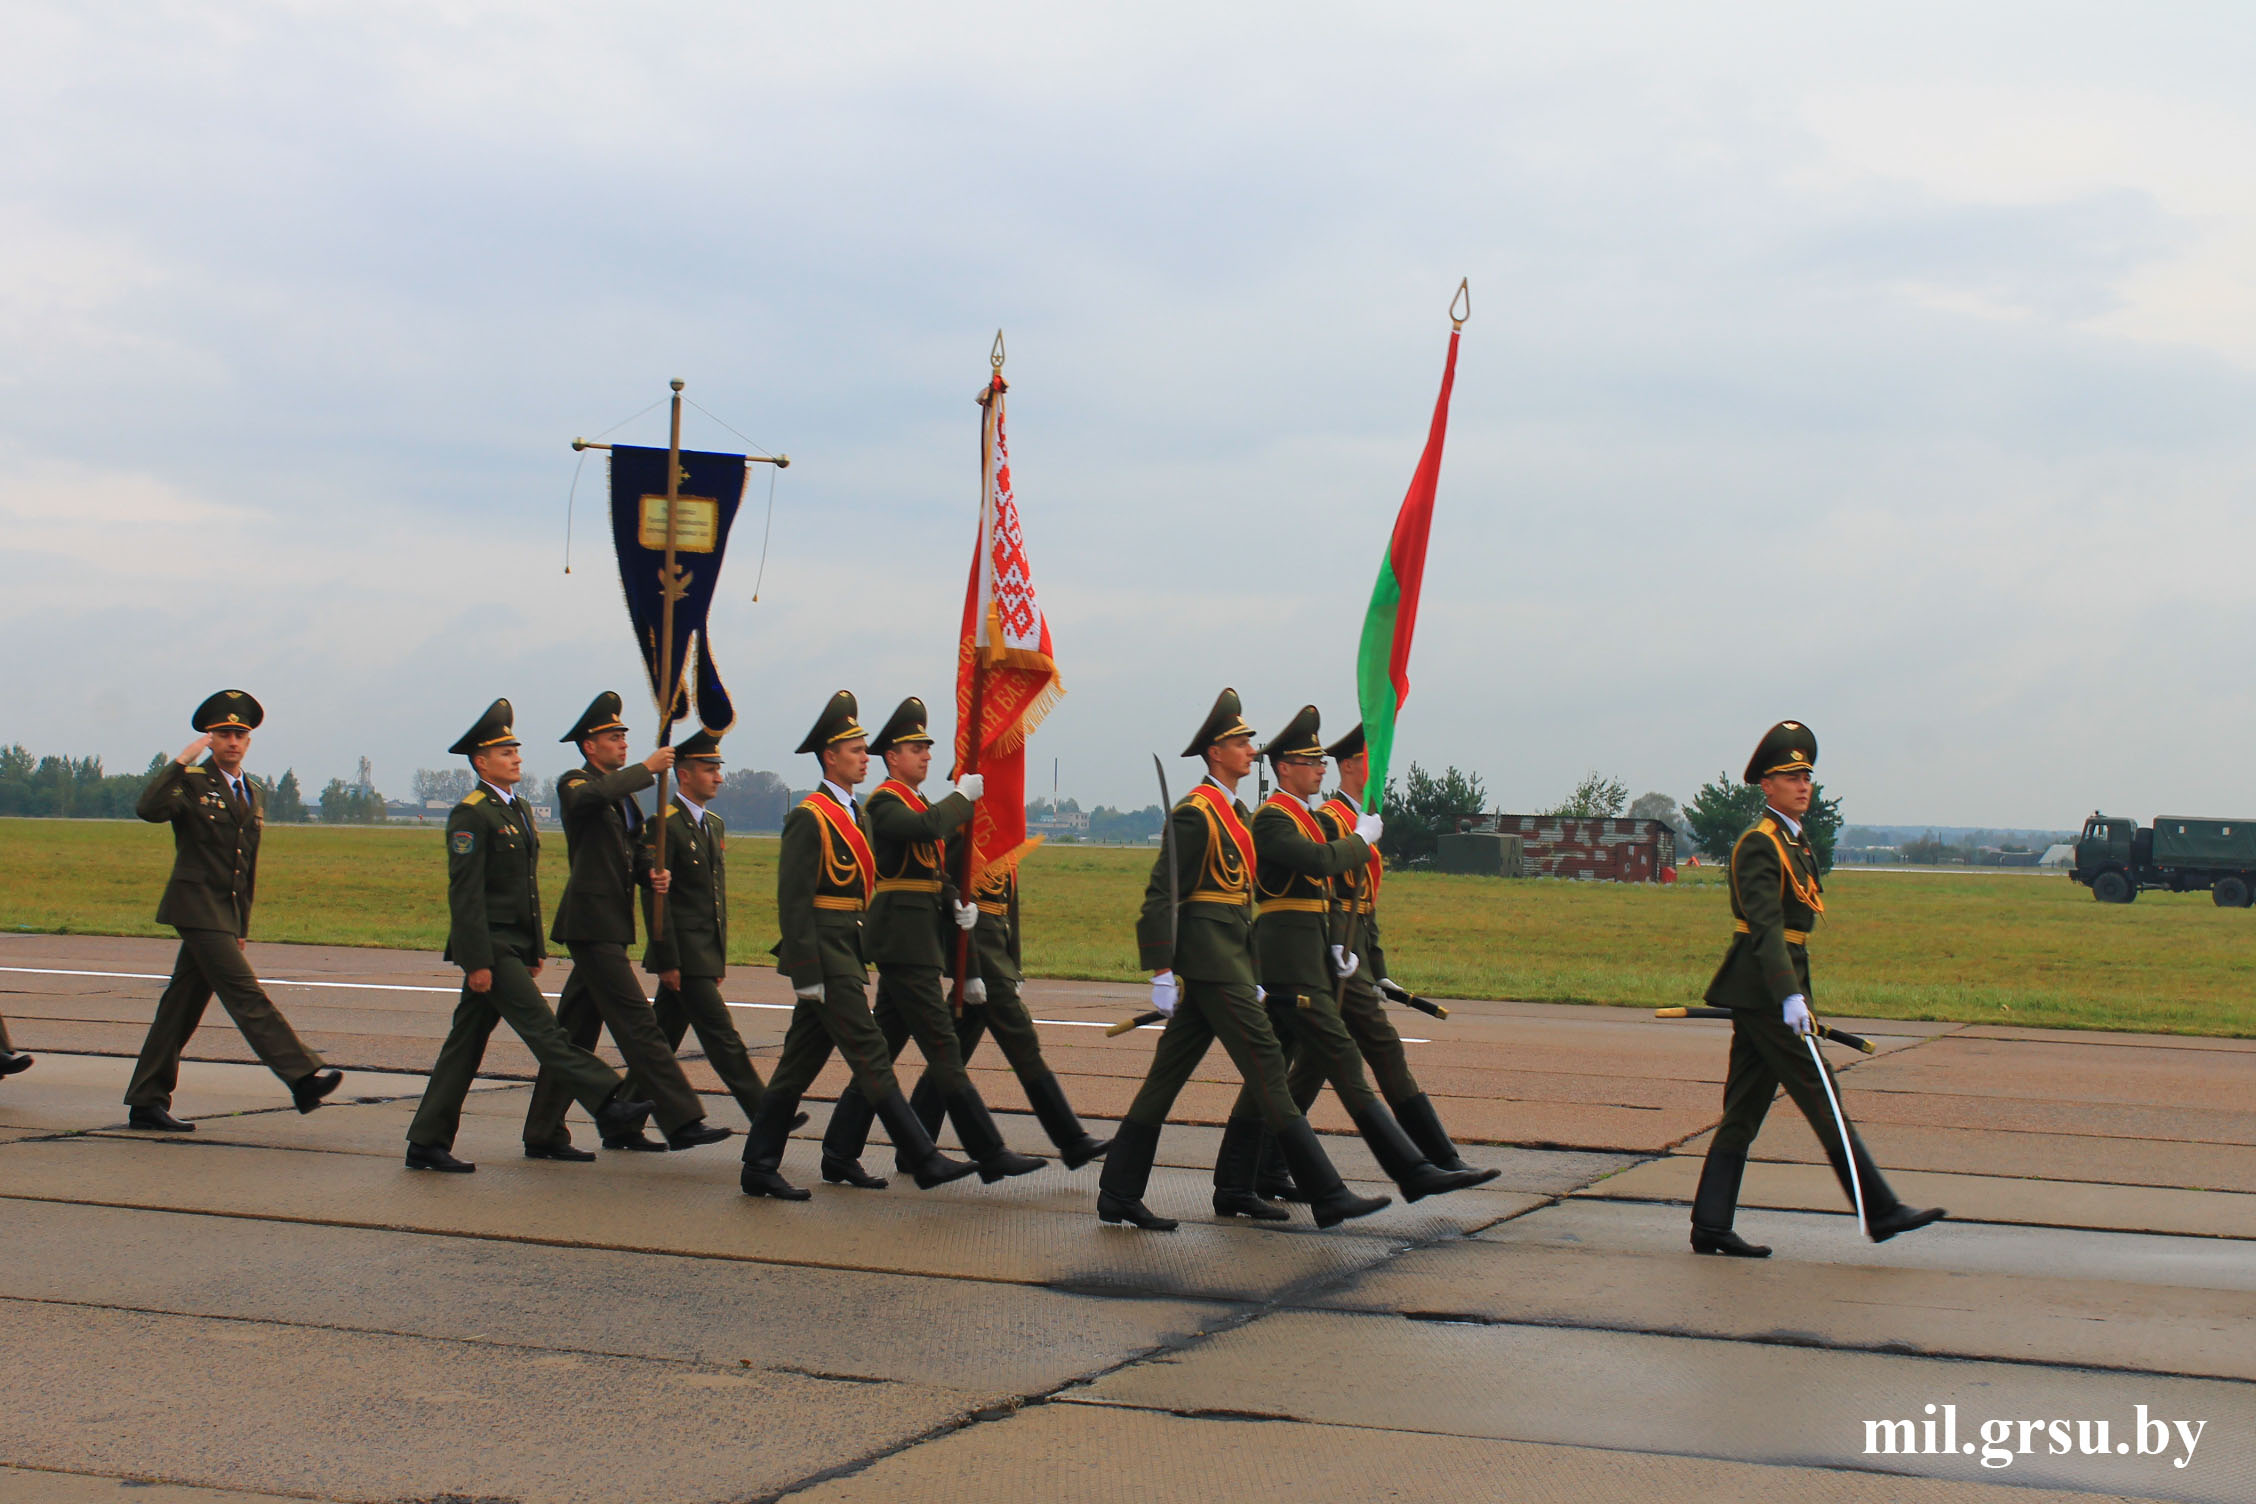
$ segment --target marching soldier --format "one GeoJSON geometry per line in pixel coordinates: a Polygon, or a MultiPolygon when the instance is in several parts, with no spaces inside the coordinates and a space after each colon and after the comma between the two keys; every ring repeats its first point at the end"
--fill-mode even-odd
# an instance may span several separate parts
{"type": "Polygon", "coordinates": [[[15,1052],[9,1038],[4,1017],[0,1017],[0,1078],[26,1070],[36,1062],[30,1054],[15,1052]]]}
{"type": "Polygon", "coordinates": [[[476,1166],[451,1154],[462,1107],[496,1022],[506,1021],[531,1051],[545,1076],[552,1074],[589,1111],[605,1140],[638,1134],[653,1104],[628,1097],[620,1076],[587,1049],[571,1042],[534,982],[545,962],[537,881],[539,840],[532,815],[515,791],[523,770],[510,702],[499,698],[448,751],[466,756],[480,783],[450,813],[446,834],[450,923],[445,959],[463,969],[465,979],[456,1011],[408,1133],[407,1168],[469,1174],[476,1166]]]}
{"type": "Polygon", "coordinates": [[[778,1170],[799,1101],[836,1048],[846,1059],[854,1078],[834,1112],[857,1092],[873,1107],[918,1187],[928,1189],[973,1173],[976,1166],[941,1155],[899,1089],[883,1033],[869,1011],[863,916],[877,883],[877,861],[860,807],[850,791],[867,775],[868,743],[852,693],[837,692],[796,751],[817,755],[823,781],[786,819],[778,855],[778,970],[791,979],[797,1001],[779,1060],[748,1133],[740,1182],[744,1194],[805,1201],[810,1193],[785,1181],[778,1170]]]}
{"type": "MultiPolygon", "coordinates": [[[[1359,970],[1361,958],[1333,936],[1337,905],[1334,880],[1369,864],[1382,822],[1377,813],[1359,814],[1348,831],[1332,838],[1314,811],[1326,761],[1316,706],[1303,706],[1266,748],[1279,786],[1254,816],[1251,827],[1256,854],[1254,945],[1272,1027],[1293,1064],[1330,1083],[1380,1165],[1410,1201],[1463,1188],[1491,1178],[1471,1169],[1448,1171],[1429,1163],[1367,1081],[1356,1043],[1342,1020],[1338,984],[1359,970]]],[[[1214,1170],[1214,1212],[1265,1221],[1285,1220],[1290,1214],[1254,1194],[1264,1128],[1259,1103],[1249,1080],[1225,1127],[1214,1170]]]]}
{"type": "MultiPolygon", "coordinates": [[[[864,804],[877,875],[864,933],[880,976],[874,1017],[895,1060],[913,1032],[926,1059],[925,1072],[985,1183],[1040,1170],[1047,1161],[1010,1150],[964,1067],[956,1025],[943,982],[944,936],[973,928],[979,915],[975,904],[957,901],[942,872],[946,836],[968,822],[984,784],[980,774],[966,774],[938,803],[928,804],[919,791],[929,772],[932,745],[924,702],[913,696],[902,701],[868,748],[883,757],[889,775],[864,804]]],[[[875,1112],[867,1097],[848,1094],[838,1102],[825,1133],[821,1171],[826,1181],[870,1189],[884,1189],[886,1179],[868,1174],[858,1162],[875,1112]]],[[[904,1159],[900,1170],[909,1174],[914,1162],[904,1159]]]]}
{"type": "Polygon", "coordinates": [[[1696,1253],[1766,1258],[1771,1248],[1747,1242],[1731,1230],[1747,1154],[1781,1085],[1807,1118],[1847,1193],[1863,1212],[1868,1236],[1876,1243],[1944,1217],[1943,1209],[1912,1209],[1899,1201],[1851,1127],[1846,1155],[1835,1123],[1839,1092],[1815,1047],[1807,940],[1824,908],[1816,858],[1803,826],[1813,795],[1815,735],[1799,722],[1783,721],[1766,732],[1743,774],[1746,784],[1760,784],[1767,808],[1735,844],[1728,872],[1735,934],[1705,997],[1708,1005],[1733,1009],[1732,1038],[1721,1123],[1712,1138],[1692,1207],[1691,1245],[1696,1253]]]}
{"type": "MultiPolygon", "coordinates": [[[[635,1098],[651,1100],[665,1143],[652,1140],[640,1131],[601,1140],[606,1149],[649,1151],[691,1148],[727,1139],[733,1130],[704,1124],[702,1103],[686,1079],[626,954],[635,937],[635,891],[666,893],[671,875],[653,870],[642,810],[634,797],[676,762],[676,751],[662,746],[640,763],[630,763],[620,694],[605,690],[560,740],[578,744],[586,763],[557,780],[556,796],[566,833],[570,874],[549,937],[568,948],[574,963],[556,1010],[557,1022],[575,1046],[591,1050],[601,1029],[607,1027],[633,1078],[635,1098]]],[[[558,1074],[544,1068],[536,1080],[523,1131],[527,1158],[579,1162],[592,1161],[595,1154],[572,1146],[564,1121],[572,1094],[558,1074]]]]}
{"type": "Polygon", "coordinates": [[[249,693],[227,689],[204,700],[191,719],[198,736],[153,777],[136,804],[140,819],[173,825],[176,861],[155,917],[178,930],[182,942],[171,978],[157,1006],[127,1090],[128,1127],[174,1132],[192,1132],[194,1125],[169,1113],[181,1055],[215,992],[258,1058],[288,1086],[297,1111],[310,1114],[342,1081],[299,1037],[264,992],[243,952],[250,921],[265,796],[242,770],[252,733],[263,721],[263,709],[249,693]]]}
{"type": "MultiPolygon", "coordinates": [[[[1346,920],[1345,950],[1359,962],[1342,987],[1341,1016],[1383,1097],[1426,1160],[1444,1171],[1468,1171],[1431,1101],[1411,1072],[1404,1045],[1383,1007],[1383,994],[1402,991],[1389,979],[1376,908],[1383,879],[1383,859],[1374,848],[1368,863],[1340,876],[1340,916],[1346,920]]],[[[1325,750],[1338,770],[1339,790],[1314,812],[1329,838],[1335,840],[1352,832],[1364,809],[1369,767],[1362,724],[1325,750]]],[[[1305,1111],[1320,1092],[1325,1078],[1323,1058],[1313,1052],[1294,1052],[1289,1077],[1295,1100],[1305,1111]]],[[[1259,1192],[1264,1199],[1300,1199],[1272,1151],[1264,1154],[1259,1192]]],[[[1496,1177],[1498,1170],[1478,1171],[1481,1184],[1496,1177]]]]}
{"type": "MultiPolygon", "coordinates": [[[[1106,1154],[1110,1141],[1095,1138],[1083,1128],[1059,1081],[1044,1061],[1035,1026],[1018,990],[1023,978],[1017,869],[996,867],[985,874],[973,893],[978,917],[973,930],[963,991],[964,1010],[956,1028],[961,1056],[967,1066],[982,1037],[991,1032],[1019,1080],[1031,1107],[1069,1170],[1080,1168],[1106,1154]]],[[[944,1106],[938,1076],[928,1068],[911,1093],[910,1102],[929,1132],[937,1133],[944,1106]]],[[[955,840],[969,839],[967,833],[959,832],[955,840]]]]}
{"type": "MultiPolygon", "coordinates": [[[[1250,906],[1257,862],[1255,841],[1234,791],[1253,764],[1252,729],[1243,718],[1237,692],[1225,688],[1182,756],[1204,758],[1208,774],[1169,813],[1168,839],[1151,875],[1137,929],[1140,956],[1152,976],[1152,1005],[1168,1020],[1141,1088],[1114,1138],[1100,1180],[1097,1209],[1100,1220],[1152,1230],[1173,1231],[1176,1221],[1154,1215],[1142,1202],[1166,1113],[1212,1042],[1219,1037],[1245,1081],[1244,1097],[1278,1142],[1295,1179],[1309,1193],[1317,1224],[1326,1227],[1383,1209],[1389,1197],[1362,1198],[1347,1189],[1287,1089],[1285,1060],[1255,976],[1250,906]]],[[[1350,843],[1359,860],[1363,842],[1350,843]]]]}
{"type": "MultiPolygon", "coordinates": [[[[671,875],[662,929],[653,925],[643,960],[644,968],[658,976],[661,985],[652,1010],[671,1047],[677,1047],[687,1031],[693,1027],[708,1062],[750,1119],[758,1114],[765,1088],[718,989],[727,961],[726,829],[721,817],[707,808],[723,781],[719,735],[701,728],[675,748],[677,787],[666,818],[667,868],[671,875]]],[[[646,911],[653,905],[650,892],[644,892],[646,911]]]]}

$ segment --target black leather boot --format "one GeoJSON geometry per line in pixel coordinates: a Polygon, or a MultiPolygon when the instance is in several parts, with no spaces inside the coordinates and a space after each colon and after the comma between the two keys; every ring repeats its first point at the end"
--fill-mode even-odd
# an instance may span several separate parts
{"type": "Polygon", "coordinates": [[[791,1185],[780,1174],[779,1167],[797,1109],[797,1097],[769,1089],[747,1131],[740,1185],[744,1194],[796,1201],[809,1200],[810,1191],[791,1185]]]}
{"type": "Polygon", "coordinates": [[[1163,1125],[1124,1121],[1116,1132],[1100,1176],[1096,1210],[1101,1222],[1126,1223],[1144,1230],[1172,1232],[1178,1228],[1177,1220],[1156,1216],[1142,1202],[1163,1125]]]}
{"type": "MultiPolygon", "coordinates": [[[[1420,1093],[1394,1107],[1395,1116],[1428,1162],[1445,1171],[1466,1171],[1473,1168],[1464,1162],[1442,1124],[1428,1094],[1420,1093]]],[[[1500,1170],[1490,1169],[1483,1172],[1477,1184],[1496,1178],[1500,1170]]]]}
{"type": "Polygon", "coordinates": [[[290,1083],[293,1104],[300,1115],[309,1114],[319,1106],[322,1100],[336,1090],[342,1079],[341,1072],[325,1068],[316,1070],[290,1083]]]}
{"type": "Polygon", "coordinates": [[[1844,1195],[1850,1199],[1853,1209],[1858,1193],[1862,1196],[1867,1234],[1874,1243],[1886,1241],[1900,1233],[1927,1225],[1947,1215],[1942,1209],[1909,1209],[1898,1199],[1852,1125],[1848,1133],[1858,1175],[1853,1185],[1829,1133],[1820,1133],[1844,1195]]]}
{"type": "Polygon", "coordinates": [[[1353,1116],[1357,1126],[1383,1171],[1394,1181],[1408,1203],[1478,1184],[1491,1176],[1475,1170],[1445,1171],[1427,1161],[1383,1101],[1374,1100],[1353,1116]]]}
{"type": "Polygon", "coordinates": [[[655,1106],[649,1101],[630,1100],[623,1082],[593,1115],[601,1138],[608,1146],[614,1139],[623,1141],[642,1137],[642,1127],[655,1106]]]}
{"type": "Polygon", "coordinates": [[[405,1166],[409,1169],[461,1174],[474,1173],[476,1164],[455,1158],[445,1147],[420,1145],[410,1142],[405,1155],[405,1166]]]}
{"type": "Polygon", "coordinates": [[[1691,1246],[1696,1253],[1748,1258],[1767,1258],[1772,1251],[1768,1246],[1751,1244],[1731,1231],[1746,1160],[1745,1151],[1724,1151],[1711,1148],[1705,1160],[1692,1207],[1691,1246]]]}
{"type": "Polygon", "coordinates": [[[1242,1216],[1252,1220],[1274,1222],[1290,1220],[1290,1212],[1259,1197],[1255,1189],[1255,1168],[1266,1136],[1261,1119],[1232,1117],[1227,1120],[1214,1165],[1212,1205],[1216,1216],[1242,1216]]]}
{"type": "Polygon", "coordinates": [[[899,1156],[909,1169],[919,1189],[930,1189],[972,1174],[977,1166],[950,1158],[940,1152],[897,1087],[877,1107],[877,1115],[884,1123],[899,1156]]]}
{"type": "Polygon", "coordinates": [[[0,1078],[29,1069],[35,1062],[33,1056],[25,1053],[0,1051],[0,1078]]]}
{"type": "Polygon", "coordinates": [[[920,1075],[910,1095],[911,1106],[929,1137],[937,1140],[946,1111],[946,1103],[931,1072],[927,1070],[920,1075]]]}
{"type": "Polygon", "coordinates": [[[127,1127],[137,1129],[182,1133],[194,1131],[195,1125],[191,1122],[174,1117],[166,1108],[151,1106],[130,1106],[127,1127]]]}
{"type": "Polygon", "coordinates": [[[1255,1192],[1262,1200],[1274,1202],[1308,1203],[1309,1197],[1294,1183],[1275,1139],[1265,1128],[1256,1163],[1255,1192]]]}
{"type": "Polygon", "coordinates": [[[1311,1209],[1319,1228],[1329,1228],[1345,1220],[1369,1215],[1391,1204],[1391,1197],[1364,1197],[1354,1194],[1344,1185],[1305,1117],[1298,1117],[1274,1135],[1296,1184],[1309,1195],[1311,1209]]]}
{"type": "Polygon", "coordinates": [[[1056,1147],[1067,1169],[1075,1170],[1105,1155],[1109,1141],[1098,1139],[1086,1132],[1066,1097],[1062,1085],[1045,1065],[1021,1073],[1021,1084],[1038,1119],[1056,1147]]]}
{"type": "Polygon", "coordinates": [[[1047,1166],[1047,1160],[1010,1150],[977,1089],[968,1083],[948,1097],[947,1107],[966,1150],[974,1160],[983,1183],[991,1184],[1005,1178],[1031,1173],[1047,1166]]]}
{"type": "Polygon", "coordinates": [[[867,1173],[860,1163],[877,1110],[857,1084],[849,1083],[835,1104],[822,1141],[821,1174],[826,1182],[864,1189],[884,1189],[889,1183],[887,1179],[867,1173]]]}

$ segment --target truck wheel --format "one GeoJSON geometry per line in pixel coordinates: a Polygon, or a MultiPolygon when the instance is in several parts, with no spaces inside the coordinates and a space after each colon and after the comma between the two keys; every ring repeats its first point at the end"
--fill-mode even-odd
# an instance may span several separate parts
{"type": "Polygon", "coordinates": [[[2251,900],[2250,890],[2247,883],[2235,876],[2217,879],[2212,889],[2213,903],[2219,907],[2247,907],[2251,900]]]}
{"type": "Polygon", "coordinates": [[[2104,903],[2129,903],[2135,895],[2126,877],[2118,871],[2108,871],[2095,876],[2092,885],[2094,899],[2104,903]]]}

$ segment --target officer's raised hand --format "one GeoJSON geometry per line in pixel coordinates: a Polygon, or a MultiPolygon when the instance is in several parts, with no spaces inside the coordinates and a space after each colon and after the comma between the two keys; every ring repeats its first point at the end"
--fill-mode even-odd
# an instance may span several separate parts
{"type": "Polygon", "coordinates": [[[654,774],[661,773],[671,770],[675,761],[675,753],[672,747],[660,747],[643,760],[644,766],[654,774]]]}
{"type": "Polygon", "coordinates": [[[208,733],[198,736],[185,746],[174,760],[184,766],[193,766],[196,762],[212,745],[212,737],[208,733]]]}

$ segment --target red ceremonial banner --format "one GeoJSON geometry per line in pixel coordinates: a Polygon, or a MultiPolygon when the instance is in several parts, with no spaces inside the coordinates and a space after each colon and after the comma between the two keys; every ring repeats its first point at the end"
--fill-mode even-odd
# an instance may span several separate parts
{"type": "Polygon", "coordinates": [[[955,775],[978,771],[986,783],[972,822],[972,890],[996,867],[1010,872],[1040,838],[1028,838],[1025,811],[1026,741],[1064,692],[1055,661],[1050,631],[1032,580],[1007,454],[1004,383],[998,372],[986,397],[983,503],[962,618],[956,691],[955,775]],[[976,750],[970,736],[975,721],[979,730],[976,750]]]}

